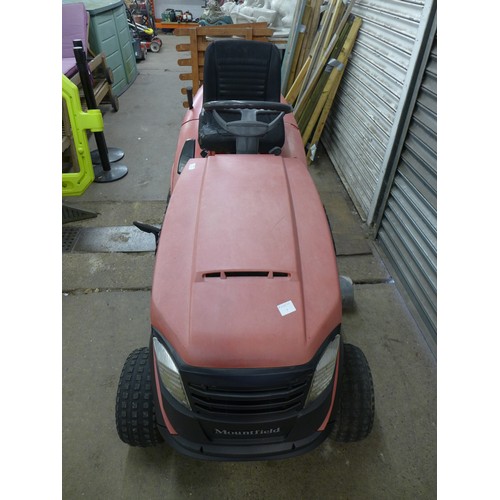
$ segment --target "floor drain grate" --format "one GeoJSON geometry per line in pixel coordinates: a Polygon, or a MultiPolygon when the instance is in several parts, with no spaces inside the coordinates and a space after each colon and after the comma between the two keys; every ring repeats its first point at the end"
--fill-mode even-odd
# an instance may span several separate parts
{"type": "Polygon", "coordinates": [[[62,252],[71,252],[75,245],[80,233],[80,228],[70,227],[62,227],[62,252]]]}
{"type": "Polygon", "coordinates": [[[62,237],[63,236],[62,248],[63,252],[85,252],[89,253],[102,252],[154,252],[156,248],[155,239],[153,235],[144,232],[133,226],[95,227],[90,228],[70,227],[63,227],[62,237]]]}

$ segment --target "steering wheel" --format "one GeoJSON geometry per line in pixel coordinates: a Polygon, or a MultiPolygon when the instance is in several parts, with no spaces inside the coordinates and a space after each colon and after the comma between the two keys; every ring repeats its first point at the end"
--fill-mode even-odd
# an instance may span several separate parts
{"type": "Polygon", "coordinates": [[[283,116],[293,111],[292,106],[279,102],[257,101],[227,100],[219,101],[207,101],[203,106],[206,111],[212,111],[214,119],[221,128],[230,134],[239,137],[257,138],[263,136],[277,126],[283,116]],[[219,111],[232,111],[239,112],[240,116],[240,120],[230,121],[225,120],[219,113],[219,111]],[[278,114],[271,122],[267,123],[258,120],[258,115],[273,112],[278,114]]]}

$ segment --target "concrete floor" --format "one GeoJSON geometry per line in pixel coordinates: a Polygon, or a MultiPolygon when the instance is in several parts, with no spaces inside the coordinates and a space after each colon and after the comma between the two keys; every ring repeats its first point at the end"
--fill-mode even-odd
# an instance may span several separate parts
{"type": "MultiPolygon", "coordinates": [[[[393,281],[366,235],[366,231],[325,154],[321,155],[311,170],[331,220],[337,247],[340,273],[351,276],[355,283],[356,308],[344,316],[343,330],[345,340],[361,347],[371,366],[375,387],[376,413],[373,431],[365,441],[352,444],[338,444],[328,439],[316,450],[300,457],[279,461],[232,463],[203,462],[185,458],[164,445],[150,449],[131,448],[121,442],[115,430],[114,409],[118,378],[127,355],[135,348],[147,345],[149,337],[149,299],[154,256],[152,252],[115,252],[63,253],[63,361],[62,498],[123,499],[197,498],[204,499],[431,499],[436,497],[436,362],[397,290],[393,281]]],[[[182,104],[179,58],[174,46],[184,40],[170,35],[161,35],[164,42],[162,49],[138,64],[139,74],[133,84],[120,98],[120,110],[116,113],[103,106],[107,147],[119,147],[127,153],[122,161],[130,170],[126,177],[114,183],[92,184],[82,197],[63,199],[64,204],[98,213],[96,218],[69,224],[80,227],[130,226],[133,220],[161,224],[169,185],[170,170],[180,122],[184,112],[182,104]]]]}

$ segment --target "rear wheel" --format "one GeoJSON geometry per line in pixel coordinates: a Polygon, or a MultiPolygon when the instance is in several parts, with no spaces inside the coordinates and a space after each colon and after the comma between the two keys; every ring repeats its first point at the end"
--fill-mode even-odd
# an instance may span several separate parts
{"type": "Polygon", "coordinates": [[[156,41],[152,41],[150,45],[150,50],[154,53],[156,53],[160,51],[161,45],[156,41]]]}
{"type": "Polygon", "coordinates": [[[334,440],[340,442],[352,442],[362,440],[370,434],[373,426],[375,406],[374,401],[374,391],[371,373],[368,363],[361,349],[351,344],[344,344],[343,375],[339,405],[334,418],[334,426],[331,434],[334,440]]]}
{"type": "Polygon", "coordinates": [[[157,428],[152,384],[149,357],[149,348],[145,347],[133,351],[128,357],[123,367],[118,386],[115,411],[115,418],[118,435],[123,442],[132,446],[148,447],[160,444],[163,440],[157,428]]]}

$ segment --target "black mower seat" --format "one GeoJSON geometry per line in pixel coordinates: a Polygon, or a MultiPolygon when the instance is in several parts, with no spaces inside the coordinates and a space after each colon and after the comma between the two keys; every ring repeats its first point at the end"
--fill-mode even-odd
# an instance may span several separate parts
{"type": "MultiPolygon", "coordinates": [[[[279,51],[273,43],[244,40],[230,39],[212,42],[207,48],[205,55],[203,93],[203,102],[227,100],[240,100],[280,102],[281,90],[281,59],[279,51]]],[[[202,110],[199,119],[199,142],[200,148],[217,153],[236,153],[236,140],[234,136],[223,130],[215,120],[212,111],[202,110]]],[[[284,146],[284,125],[282,119],[278,126],[262,137],[259,142],[259,153],[268,153],[274,148],[284,146]]],[[[260,121],[270,122],[276,117],[276,113],[263,113],[258,115],[260,121]]],[[[240,114],[227,112],[218,112],[228,121],[240,119],[240,114]]]]}

